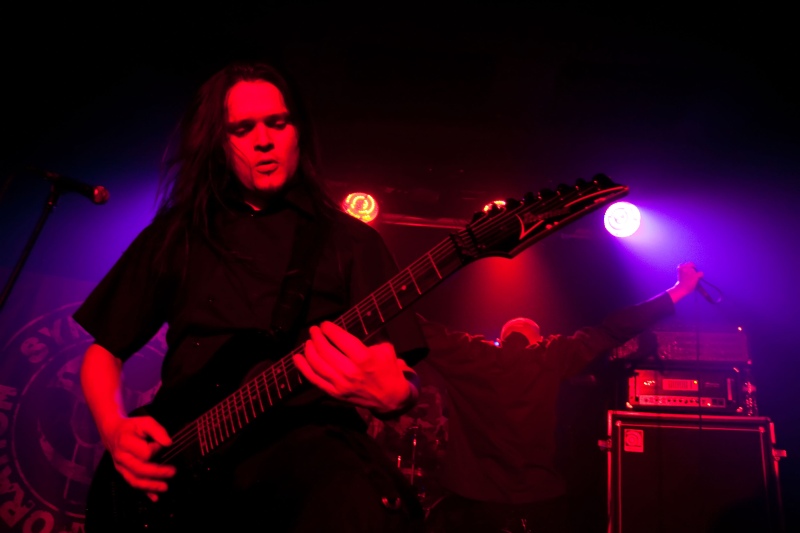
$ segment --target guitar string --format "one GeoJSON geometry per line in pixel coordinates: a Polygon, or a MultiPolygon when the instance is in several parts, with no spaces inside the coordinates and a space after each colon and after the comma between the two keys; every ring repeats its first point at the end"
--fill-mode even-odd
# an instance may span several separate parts
{"type": "MultiPolygon", "coordinates": [[[[251,389],[254,384],[262,415],[267,410],[263,406],[263,396],[256,377],[230,395],[205,414],[186,426],[175,435],[173,446],[168,449],[178,453],[195,442],[198,430],[206,429],[206,439],[215,441],[210,450],[217,446],[216,441],[223,443],[230,437],[231,433],[236,433],[236,424],[231,413],[236,413],[239,429],[244,428],[240,421],[243,415],[247,425],[248,416],[247,398],[254,418],[260,414],[256,410],[251,389]],[[247,399],[243,396],[246,388],[247,399]],[[202,427],[197,427],[199,420],[202,427]]],[[[450,248],[449,253],[455,249],[455,245],[448,239],[438,245],[427,254],[413,263],[373,293],[374,298],[373,305],[380,314],[380,301],[385,303],[391,293],[391,299],[397,299],[399,304],[399,298],[391,283],[407,272],[410,280],[416,283],[413,273],[415,267],[427,266],[427,257],[436,269],[435,257],[441,258],[442,248],[450,248]]],[[[273,386],[280,400],[280,385],[274,373],[274,367],[280,362],[284,368],[284,381],[292,378],[286,374],[290,371],[297,371],[290,356],[300,351],[299,347],[274,364],[271,368],[273,376],[267,379],[264,372],[260,376],[264,384],[264,391],[269,395],[269,387],[273,386]]],[[[492,217],[477,220],[473,225],[473,234],[482,238],[501,226],[500,219],[492,217]]],[[[339,322],[350,331],[346,323],[355,317],[347,315],[358,315],[359,321],[353,325],[364,324],[359,310],[351,310],[340,317],[339,322]]],[[[566,195],[560,195],[553,198],[540,201],[545,209],[551,204],[556,204],[560,201],[567,200],[566,195]]],[[[531,206],[524,204],[507,213],[507,219],[518,210],[526,209],[531,206]]],[[[359,308],[369,299],[365,299],[355,307],[359,308]]],[[[439,275],[440,279],[435,284],[443,280],[445,276],[439,275]]],[[[170,459],[165,453],[164,460],[170,459]]],[[[299,380],[296,386],[303,383],[299,380]]],[[[398,283],[404,280],[397,279],[398,283]]]]}
{"type": "MultiPolygon", "coordinates": [[[[273,386],[279,401],[281,386],[273,368],[279,364],[283,367],[282,375],[286,385],[291,389],[289,372],[299,374],[293,362],[293,355],[301,351],[302,346],[297,348],[272,365],[268,371],[263,372],[238,389],[205,413],[178,431],[173,438],[173,443],[161,458],[166,462],[199,440],[198,433],[204,431],[209,451],[228,440],[238,429],[242,429],[248,424],[250,413],[254,419],[265,412],[263,393],[267,393],[270,406],[274,405],[268,390],[273,386]],[[257,413],[253,393],[258,401],[261,411],[257,413]],[[259,383],[259,377],[264,383],[263,390],[259,383]],[[265,377],[269,370],[273,376],[265,377]],[[235,412],[237,422],[232,418],[235,412]],[[240,423],[243,417],[246,424],[240,423]]],[[[380,311],[380,303],[394,300],[401,305],[400,295],[408,294],[394,290],[395,281],[407,290],[409,284],[403,281],[411,281],[419,291],[407,305],[422,296],[413,273],[416,267],[419,279],[430,272],[429,263],[437,270],[438,279],[425,292],[446,278],[438,272],[435,260],[450,257],[457,246],[449,239],[445,239],[426,254],[404,269],[335,321],[349,331],[361,325],[366,330],[361,308],[372,299],[371,306],[378,312],[381,323],[385,322],[380,311]],[[409,279],[402,279],[405,273],[409,279]]],[[[568,192],[530,204],[522,204],[507,212],[505,218],[487,217],[475,221],[469,226],[478,241],[494,233],[501,235],[508,232],[500,230],[507,219],[521,211],[536,205],[543,214],[560,203],[569,204],[572,196],[583,198],[577,187],[568,192]]],[[[297,374],[295,386],[302,385],[301,376],[297,374]]],[[[366,316],[372,318],[371,311],[367,311],[366,316]]],[[[371,334],[365,330],[365,336],[371,334]]]]}
{"type": "MultiPolygon", "coordinates": [[[[247,391],[251,410],[254,405],[251,390],[255,382],[255,393],[263,404],[263,394],[273,387],[279,400],[281,395],[276,392],[281,388],[277,376],[265,377],[267,372],[271,372],[272,368],[280,363],[286,370],[286,375],[290,371],[296,371],[291,355],[300,351],[299,347],[243,386],[235,391],[197,419],[180,430],[173,437],[173,445],[168,448],[161,459],[168,461],[198,440],[197,435],[198,431],[203,431],[209,443],[215,442],[208,447],[213,448],[224,442],[236,431],[237,422],[233,420],[233,413],[240,419],[249,406],[243,391],[247,391]],[[258,383],[259,379],[265,383],[263,387],[258,383]]],[[[336,322],[351,332],[355,325],[362,323],[360,318],[356,324],[357,310],[344,313],[336,322]]],[[[429,255],[441,258],[445,248],[455,248],[450,240],[445,240],[431,251],[429,255]]],[[[409,276],[413,276],[414,269],[419,274],[425,274],[418,269],[424,265],[424,261],[418,260],[399,274],[409,271],[409,276]]],[[[384,286],[382,291],[375,292],[377,302],[379,292],[384,303],[391,289],[384,286]]],[[[355,307],[363,307],[369,300],[365,299],[355,307]]],[[[243,427],[239,421],[239,430],[243,427]]],[[[267,409],[261,409],[261,414],[267,409]]]]}
{"type": "MultiPolygon", "coordinates": [[[[173,437],[173,444],[164,453],[160,460],[168,461],[198,440],[197,431],[204,431],[209,442],[214,441],[210,448],[217,447],[216,442],[223,443],[236,431],[236,424],[230,415],[234,413],[239,414],[248,408],[242,391],[246,389],[252,410],[253,402],[250,390],[255,381],[255,393],[263,404],[263,393],[272,388],[277,391],[280,386],[276,376],[265,377],[267,370],[259,375],[221,401],[208,411],[178,431],[173,437]],[[264,382],[263,390],[258,383],[259,378],[264,382]]],[[[342,315],[336,322],[349,331],[362,322],[360,318],[355,322],[358,311],[350,310],[342,315]]],[[[410,282],[413,277],[415,268],[418,274],[424,274],[428,271],[419,271],[425,262],[421,258],[394,277],[390,282],[408,272],[410,282]]],[[[444,240],[428,254],[441,259],[447,248],[456,248],[450,240],[444,240]]],[[[282,363],[287,371],[295,370],[291,355],[300,351],[300,346],[272,366],[282,363]]],[[[384,284],[375,294],[378,301],[378,293],[381,293],[381,301],[386,301],[385,295],[392,290],[384,284]]],[[[365,307],[366,298],[355,307],[365,307]]],[[[267,408],[261,410],[262,414],[267,408]]],[[[239,429],[243,427],[240,422],[239,429]]],[[[273,402],[267,401],[272,406],[273,402]]]]}
{"type": "MultiPolygon", "coordinates": [[[[247,402],[249,398],[250,408],[253,413],[253,418],[257,418],[259,414],[256,410],[251,389],[255,384],[255,393],[260,405],[262,413],[266,410],[263,406],[263,395],[258,383],[257,377],[219,403],[206,414],[197,419],[194,424],[187,424],[185,434],[176,434],[177,445],[170,448],[179,451],[194,443],[197,432],[197,422],[202,420],[201,425],[206,431],[206,436],[209,441],[215,441],[211,448],[217,446],[216,441],[223,442],[230,437],[230,433],[236,433],[236,423],[231,414],[235,412],[238,422],[239,429],[243,428],[240,418],[244,417],[246,426],[248,419],[248,409],[247,402]],[[247,398],[243,395],[246,388],[247,398]]],[[[429,258],[435,269],[436,267],[434,256],[441,258],[441,248],[456,249],[451,240],[445,240],[422,258],[418,260],[382,286],[373,295],[373,303],[380,316],[380,305],[378,299],[385,303],[389,294],[400,304],[400,299],[393,287],[392,281],[408,272],[410,281],[417,282],[413,276],[414,266],[419,267],[426,264],[425,257],[429,258]]],[[[484,237],[496,228],[500,228],[499,219],[491,217],[477,220],[472,231],[476,236],[484,237]]],[[[280,385],[274,371],[275,363],[271,369],[274,376],[267,379],[262,372],[261,378],[264,383],[264,391],[269,395],[269,387],[273,386],[280,399],[280,385]]],[[[359,308],[369,299],[366,299],[356,306],[356,310],[344,314],[340,319],[341,325],[348,329],[347,324],[348,318],[352,319],[354,314],[358,314],[359,323],[365,328],[359,308]]],[[[292,377],[287,375],[288,371],[297,372],[291,357],[287,356],[278,361],[284,366],[284,379],[289,387],[288,381],[292,377]],[[289,368],[285,367],[288,361],[289,368]]],[[[546,210],[548,204],[556,204],[559,200],[564,201],[566,195],[561,195],[542,201],[546,210]]],[[[529,205],[520,205],[506,215],[513,215],[516,210],[528,209],[529,205]]],[[[436,271],[440,278],[434,285],[445,278],[436,271]]],[[[298,348],[289,355],[299,352],[298,348]]],[[[296,386],[303,383],[299,380],[296,386]]],[[[397,279],[398,283],[404,280],[397,279]]],[[[366,316],[370,316],[368,311],[366,316]]],[[[298,381],[301,376],[297,376],[298,381]]]]}

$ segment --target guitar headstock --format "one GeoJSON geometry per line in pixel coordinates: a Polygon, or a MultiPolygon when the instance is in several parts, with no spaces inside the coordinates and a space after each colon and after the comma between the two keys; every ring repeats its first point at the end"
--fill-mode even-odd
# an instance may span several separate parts
{"type": "Polygon", "coordinates": [[[503,207],[494,204],[486,212],[477,212],[465,231],[464,239],[470,242],[468,252],[474,259],[490,256],[513,257],[532,244],[584,215],[627,195],[629,187],[615,183],[605,174],[597,174],[589,181],[579,179],[572,185],[561,184],[555,190],[543,189],[536,193],[527,193],[520,199],[508,198],[503,207]]]}

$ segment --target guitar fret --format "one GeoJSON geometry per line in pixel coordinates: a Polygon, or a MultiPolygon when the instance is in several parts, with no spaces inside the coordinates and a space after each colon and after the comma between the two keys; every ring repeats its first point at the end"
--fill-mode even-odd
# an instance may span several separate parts
{"type": "Polygon", "coordinates": [[[245,424],[249,423],[248,403],[252,403],[249,396],[249,384],[244,387],[239,389],[239,393],[242,403],[241,407],[243,414],[245,418],[245,424]]]}
{"type": "Polygon", "coordinates": [[[209,441],[212,447],[216,447],[216,439],[214,430],[213,426],[214,410],[210,410],[206,418],[207,420],[207,426],[206,430],[209,435],[209,441]]]}
{"type": "Polygon", "coordinates": [[[412,272],[409,267],[405,269],[409,274],[410,277],[419,295],[423,294],[422,293],[412,272]]]}
{"type": "MultiPolygon", "coordinates": [[[[245,403],[245,399],[244,392],[241,388],[239,391],[239,395],[241,399],[241,409],[242,413],[244,416],[245,424],[249,424],[249,419],[247,409],[245,403]]],[[[239,407],[237,405],[237,412],[239,411],[239,407]]]]}
{"type": "Polygon", "coordinates": [[[224,411],[225,407],[223,402],[215,412],[215,423],[214,427],[216,432],[219,443],[222,443],[224,440],[223,425],[224,415],[224,411]]]}
{"type": "Polygon", "coordinates": [[[392,281],[390,279],[388,284],[395,299],[400,310],[404,309],[393,286],[392,281]]]}
{"type": "Polygon", "coordinates": [[[268,402],[272,407],[273,403],[269,389],[269,385],[266,376],[266,372],[262,372],[261,374],[265,389],[268,398],[268,402]]]}
{"type": "Polygon", "coordinates": [[[278,385],[277,377],[275,373],[275,370],[274,365],[270,367],[272,371],[272,372],[275,382],[276,391],[279,399],[282,399],[282,396],[280,388],[278,385]]]}
{"type": "Polygon", "coordinates": [[[385,322],[384,318],[374,294],[372,292],[371,296],[376,309],[379,317],[382,323],[386,323],[385,322]]]}
{"type": "Polygon", "coordinates": [[[430,252],[426,254],[430,261],[437,275],[440,279],[444,279],[443,278],[436,265],[430,252]]]}
{"type": "Polygon", "coordinates": [[[232,435],[236,433],[237,429],[242,427],[240,415],[238,407],[238,403],[236,400],[235,392],[233,395],[227,398],[226,402],[228,405],[228,410],[230,418],[230,423],[232,435]]]}
{"type": "Polygon", "coordinates": [[[401,310],[414,303],[417,299],[418,295],[414,293],[414,291],[410,290],[412,281],[408,271],[401,271],[391,282],[391,287],[393,290],[395,296],[399,302],[399,306],[401,310]]]}
{"type": "Polygon", "coordinates": [[[197,436],[200,446],[201,455],[205,455],[208,451],[208,447],[203,430],[202,418],[195,423],[195,432],[197,436]]]}
{"type": "Polygon", "coordinates": [[[289,392],[292,392],[291,384],[290,383],[286,373],[285,360],[281,359],[280,363],[281,362],[284,379],[285,382],[289,392]]]}
{"type": "Polygon", "coordinates": [[[356,304],[355,308],[357,312],[358,317],[364,331],[365,336],[369,334],[368,330],[365,324],[358,304],[357,306],[356,304]]]}
{"type": "Polygon", "coordinates": [[[213,439],[213,433],[207,416],[203,425],[203,430],[207,444],[209,450],[214,450],[215,446],[213,439]]]}
{"type": "Polygon", "coordinates": [[[258,400],[260,407],[261,412],[264,413],[265,409],[260,391],[259,391],[257,379],[253,381],[255,389],[256,396],[258,400]]]}
{"type": "Polygon", "coordinates": [[[210,416],[205,416],[204,419],[203,429],[206,435],[207,435],[206,439],[208,443],[210,449],[216,448],[215,446],[211,424],[210,416]]]}
{"type": "Polygon", "coordinates": [[[248,398],[250,402],[251,408],[253,415],[254,420],[257,416],[257,413],[255,405],[255,403],[253,400],[253,394],[251,388],[251,383],[253,382],[249,382],[247,386],[248,398]]]}
{"type": "Polygon", "coordinates": [[[279,390],[283,390],[286,385],[286,377],[284,373],[281,368],[274,368],[278,366],[277,363],[273,365],[273,367],[276,378],[276,385],[279,390]]]}
{"type": "Polygon", "coordinates": [[[230,410],[227,397],[223,405],[223,409],[221,413],[221,417],[220,421],[224,430],[224,435],[221,431],[221,441],[224,442],[224,440],[230,437],[231,431],[228,425],[231,421],[230,410]]]}
{"type": "MultiPolygon", "coordinates": [[[[227,398],[225,402],[227,409],[227,419],[230,424],[230,433],[228,433],[228,425],[226,422],[226,437],[230,437],[230,434],[236,434],[236,428],[233,417],[233,412],[232,407],[235,409],[235,403],[233,406],[231,404],[235,397],[232,396],[227,398]]],[[[241,428],[241,421],[239,417],[238,409],[236,409],[236,417],[238,420],[241,428]]]]}
{"type": "Polygon", "coordinates": [[[219,439],[218,430],[219,426],[217,414],[218,409],[214,409],[213,414],[211,418],[211,429],[214,433],[214,446],[219,446],[219,439]]]}

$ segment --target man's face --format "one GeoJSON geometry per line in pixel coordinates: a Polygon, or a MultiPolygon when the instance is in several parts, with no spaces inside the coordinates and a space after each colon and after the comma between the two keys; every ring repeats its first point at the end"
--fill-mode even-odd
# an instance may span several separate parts
{"type": "Polygon", "coordinates": [[[290,117],[283,96],[276,86],[267,81],[239,81],[229,89],[226,100],[228,152],[234,172],[247,191],[246,200],[251,204],[265,193],[271,193],[282,187],[294,174],[298,166],[299,154],[297,130],[290,117]]]}

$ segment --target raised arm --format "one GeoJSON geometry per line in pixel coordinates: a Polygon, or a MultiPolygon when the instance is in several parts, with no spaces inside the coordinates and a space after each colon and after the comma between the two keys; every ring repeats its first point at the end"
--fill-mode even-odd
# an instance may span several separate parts
{"type": "Polygon", "coordinates": [[[675,284],[666,291],[670,296],[673,302],[676,303],[696,290],[697,285],[703,276],[703,272],[698,271],[694,263],[690,262],[680,264],[677,268],[677,280],[675,284]]]}

